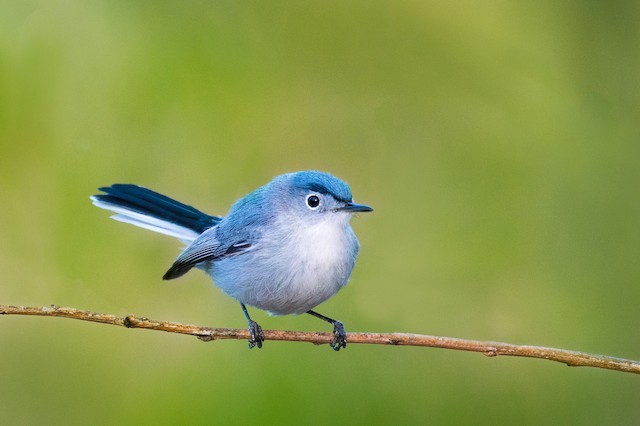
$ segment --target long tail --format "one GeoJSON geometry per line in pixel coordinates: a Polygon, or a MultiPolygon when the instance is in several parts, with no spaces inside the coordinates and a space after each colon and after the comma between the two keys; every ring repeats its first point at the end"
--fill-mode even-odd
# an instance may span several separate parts
{"type": "Polygon", "coordinates": [[[219,223],[222,218],[215,216],[208,215],[192,207],[155,192],[146,188],[130,184],[115,184],[108,187],[99,188],[104,194],[90,196],[95,206],[117,213],[112,218],[116,220],[134,225],[160,233],[179,238],[184,241],[191,241],[207,229],[219,223]]]}

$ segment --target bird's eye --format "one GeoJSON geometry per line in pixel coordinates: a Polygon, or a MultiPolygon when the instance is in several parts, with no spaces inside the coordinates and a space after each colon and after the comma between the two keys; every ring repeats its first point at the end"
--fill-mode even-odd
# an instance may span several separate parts
{"type": "Polygon", "coordinates": [[[315,194],[311,194],[307,196],[306,200],[307,204],[311,209],[315,209],[319,206],[320,202],[320,198],[316,195],[315,194]]]}

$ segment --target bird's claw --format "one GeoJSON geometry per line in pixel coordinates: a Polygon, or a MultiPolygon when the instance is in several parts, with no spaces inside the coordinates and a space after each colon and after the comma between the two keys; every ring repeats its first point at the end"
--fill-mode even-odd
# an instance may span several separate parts
{"type": "Polygon", "coordinates": [[[264,336],[262,328],[259,324],[252,320],[250,320],[248,324],[248,329],[251,336],[249,340],[249,348],[251,349],[256,346],[259,348],[261,348],[264,341],[264,336]]]}
{"type": "Polygon", "coordinates": [[[335,351],[339,351],[341,347],[342,348],[346,348],[347,342],[347,335],[344,328],[343,324],[339,321],[335,321],[333,325],[335,326],[333,331],[334,337],[330,345],[335,351]]]}

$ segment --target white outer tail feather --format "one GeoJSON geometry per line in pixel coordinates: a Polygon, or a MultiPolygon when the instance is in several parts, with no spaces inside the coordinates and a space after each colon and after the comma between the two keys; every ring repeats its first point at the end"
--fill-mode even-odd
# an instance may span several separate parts
{"type": "Polygon", "coordinates": [[[197,238],[199,234],[191,229],[180,226],[174,223],[162,220],[151,216],[145,215],[117,205],[101,201],[93,196],[91,196],[94,205],[100,208],[118,213],[116,215],[112,215],[111,218],[118,221],[131,224],[139,227],[159,233],[177,238],[186,244],[190,243],[197,238]]]}

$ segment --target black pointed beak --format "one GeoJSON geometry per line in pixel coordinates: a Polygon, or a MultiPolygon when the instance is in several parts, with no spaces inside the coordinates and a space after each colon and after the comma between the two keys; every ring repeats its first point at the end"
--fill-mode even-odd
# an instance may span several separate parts
{"type": "Polygon", "coordinates": [[[348,202],[343,206],[337,209],[339,211],[345,211],[351,213],[366,212],[370,212],[374,209],[366,205],[353,203],[354,202],[348,202]]]}

